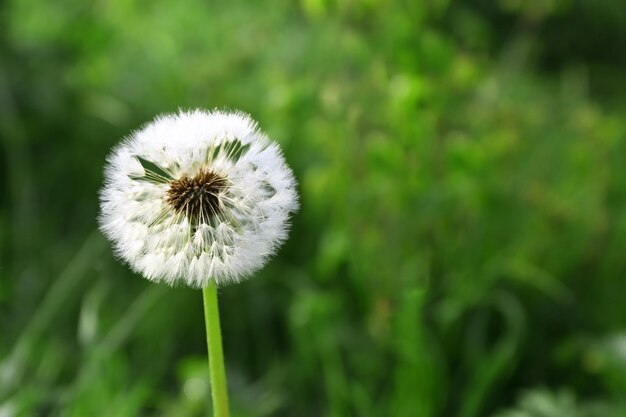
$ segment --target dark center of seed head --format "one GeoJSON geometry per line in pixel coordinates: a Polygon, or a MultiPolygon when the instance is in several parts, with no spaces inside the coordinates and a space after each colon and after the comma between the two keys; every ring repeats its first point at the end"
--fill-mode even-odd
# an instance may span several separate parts
{"type": "Polygon", "coordinates": [[[183,214],[192,221],[207,221],[222,211],[219,194],[227,187],[228,182],[226,178],[212,171],[201,170],[196,176],[192,178],[185,176],[177,180],[170,182],[166,197],[167,203],[178,213],[183,214]]]}

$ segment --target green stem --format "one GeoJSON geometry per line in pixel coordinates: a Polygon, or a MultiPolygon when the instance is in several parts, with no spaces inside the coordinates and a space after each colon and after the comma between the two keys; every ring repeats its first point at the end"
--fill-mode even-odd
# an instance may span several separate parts
{"type": "Polygon", "coordinates": [[[228,417],[229,413],[227,387],[222,345],[218,304],[217,297],[217,289],[215,283],[211,280],[208,286],[202,290],[203,294],[208,353],[213,407],[213,417],[228,417]]]}

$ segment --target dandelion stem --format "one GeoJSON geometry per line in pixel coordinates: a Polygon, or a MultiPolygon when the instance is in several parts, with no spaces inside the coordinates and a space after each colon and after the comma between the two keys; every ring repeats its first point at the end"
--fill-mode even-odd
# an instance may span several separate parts
{"type": "Polygon", "coordinates": [[[214,417],[228,417],[229,413],[227,387],[222,345],[217,294],[217,289],[215,283],[211,280],[208,286],[203,289],[204,308],[207,340],[210,377],[214,417]]]}

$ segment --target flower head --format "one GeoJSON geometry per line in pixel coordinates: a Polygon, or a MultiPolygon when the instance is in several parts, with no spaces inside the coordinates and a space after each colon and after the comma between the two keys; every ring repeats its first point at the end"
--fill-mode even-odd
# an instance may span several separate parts
{"type": "Polygon", "coordinates": [[[293,173],[286,164],[280,148],[259,131],[255,122],[243,113],[194,111],[161,116],[127,138],[111,152],[105,170],[105,184],[101,192],[100,228],[113,243],[115,252],[136,271],[153,281],[163,281],[171,285],[183,283],[192,287],[205,287],[212,279],[218,284],[239,281],[259,269],[287,237],[290,214],[299,208],[293,173]]]}

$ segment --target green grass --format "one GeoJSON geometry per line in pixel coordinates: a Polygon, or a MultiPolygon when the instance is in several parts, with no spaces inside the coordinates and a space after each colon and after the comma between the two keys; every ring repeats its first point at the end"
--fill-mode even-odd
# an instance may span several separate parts
{"type": "Polygon", "coordinates": [[[407,2],[305,0],[294,4],[275,2],[130,2],[126,0],[99,2],[11,0],[0,5],[0,416],[205,416],[210,412],[210,401],[201,291],[150,284],[114,259],[109,245],[97,230],[98,197],[104,161],[112,145],[159,113],[194,107],[239,109],[249,112],[281,146],[298,179],[302,201],[287,244],[263,271],[248,282],[220,289],[220,309],[232,416],[555,417],[620,417],[626,408],[626,308],[621,299],[626,292],[626,79],[623,74],[626,18],[620,1],[487,2],[483,0],[407,2]]]}

